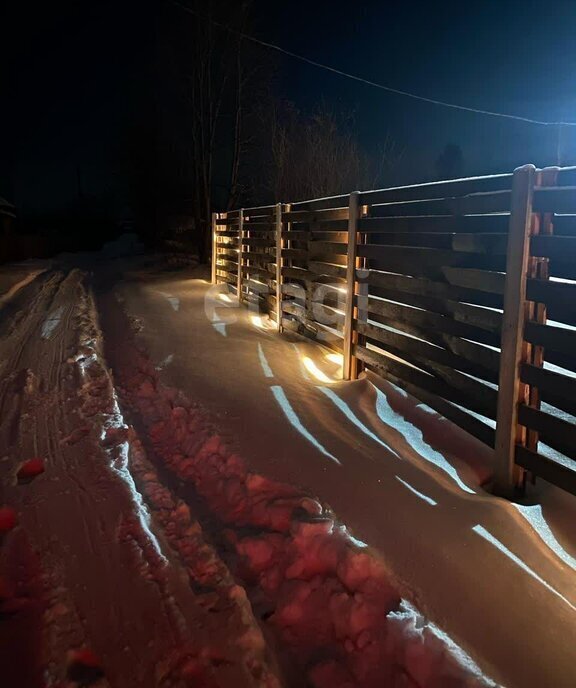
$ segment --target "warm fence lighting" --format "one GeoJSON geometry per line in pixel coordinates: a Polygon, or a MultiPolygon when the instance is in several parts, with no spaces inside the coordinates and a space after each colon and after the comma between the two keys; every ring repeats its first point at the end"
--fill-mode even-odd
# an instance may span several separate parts
{"type": "Polygon", "coordinates": [[[332,384],[337,381],[329,377],[323,372],[319,369],[312,359],[306,356],[304,356],[302,360],[305,367],[308,372],[315,377],[318,381],[329,384],[332,384]]]}

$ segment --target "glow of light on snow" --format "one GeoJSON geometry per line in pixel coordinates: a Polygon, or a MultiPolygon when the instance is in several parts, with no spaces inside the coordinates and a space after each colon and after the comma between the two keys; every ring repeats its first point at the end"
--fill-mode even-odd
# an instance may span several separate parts
{"type": "Polygon", "coordinates": [[[213,322],[212,325],[217,332],[218,332],[225,337],[227,336],[226,327],[226,323],[218,322],[213,322]]]}
{"type": "Polygon", "coordinates": [[[260,342],[258,344],[258,354],[260,363],[265,377],[272,378],[275,376],[271,368],[265,355],[260,342]]]}
{"type": "MultiPolygon", "coordinates": [[[[158,555],[163,561],[167,561],[163,553],[158,540],[150,528],[151,518],[140,493],[137,488],[128,466],[129,443],[125,441],[118,445],[119,458],[111,461],[110,466],[125,484],[129,491],[135,506],[135,511],[141,526],[158,555]]],[[[108,428],[125,428],[126,424],[120,409],[116,393],[111,385],[112,403],[112,414],[105,414],[106,421],[103,425],[100,435],[100,441],[105,440],[108,428]]],[[[86,381],[86,360],[77,360],[82,378],[86,381]]],[[[95,351],[88,357],[92,360],[98,358],[95,351]]],[[[111,455],[110,451],[106,452],[111,455]]]]}
{"type": "Polygon", "coordinates": [[[232,303],[232,300],[228,294],[220,293],[219,296],[219,298],[227,303],[232,303]]]}
{"type": "Polygon", "coordinates": [[[328,384],[332,384],[337,381],[328,376],[322,371],[318,367],[312,359],[308,356],[304,356],[302,360],[303,364],[309,373],[319,381],[328,384]]]}
{"type": "Polygon", "coordinates": [[[376,435],[365,425],[361,421],[353,412],[349,406],[332,390],[324,387],[318,386],[317,388],[325,394],[346,417],[359,429],[370,438],[393,453],[396,457],[401,459],[400,455],[389,445],[376,435]]]}
{"type": "Polygon", "coordinates": [[[276,325],[269,321],[264,321],[261,316],[251,315],[250,320],[253,325],[259,329],[263,330],[267,330],[276,329],[276,325]]]}
{"type": "Polygon", "coordinates": [[[390,611],[387,615],[387,620],[397,623],[406,633],[408,642],[429,643],[427,631],[441,641],[446,647],[450,656],[454,658],[463,669],[477,677],[482,679],[481,685],[494,687],[497,685],[485,676],[480,668],[466,652],[456,644],[452,638],[437,626],[428,620],[406,600],[402,598],[398,610],[390,611]]]}
{"type": "Polygon", "coordinates": [[[401,483],[409,490],[424,501],[432,506],[436,506],[437,502],[431,498],[419,491],[410,484],[398,476],[396,475],[396,479],[401,483]]]}
{"type": "Polygon", "coordinates": [[[569,606],[572,610],[576,611],[576,607],[566,598],[542,578],[531,568],[481,525],[479,523],[471,529],[502,552],[527,573],[541,584],[548,590],[558,597],[569,606]]]}
{"type": "Polygon", "coordinates": [[[475,494],[474,490],[468,487],[460,478],[454,467],[447,461],[445,457],[424,441],[420,430],[406,420],[392,409],[385,395],[378,387],[374,386],[376,394],[376,411],[381,421],[394,428],[404,436],[408,442],[423,459],[434,464],[450,476],[462,490],[470,494],[475,494]]]}
{"type": "Polygon", "coordinates": [[[369,546],[364,542],[362,541],[352,535],[346,529],[346,537],[356,546],[360,548],[366,548],[369,546]]]}
{"type": "Polygon", "coordinates": [[[576,571],[576,559],[567,552],[557,540],[545,519],[543,515],[541,505],[526,506],[514,503],[513,505],[530,524],[543,541],[562,561],[576,571]]]}
{"type": "Polygon", "coordinates": [[[295,343],[291,343],[291,344],[293,348],[296,353],[302,374],[305,380],[309,381],[311,380],[310,376],[303,363],[303,356],[301,356],[298,347],[295,343]]]}
{"type": "Polygon", "coordinates": [[[304,437],[320,451],[325,455],[340,465],[340,461],[323,447],[309,431],[305,428],[288,400],[282,387],[274,384],[271,388],[273,395],[284,413],[294,428],[304,437]]]}
{"type": "Polygon", "coordinates": [[[42,329],[41,335],[45,340],[51,337],[54,331],[61,321],[61,317],[63,312],[63,307],[59,307],[51,313],[48,316],[43,324],[42,329]]]}
{"type": "Polygon", "coordinates": [[[173,296],[162,291],[157,292],[160,293],[170,304],[174,311],[178,311],[180,306],[180,302],[179,298],[173,296]]]}
{"type": "Polygon", "coordinates": [[[169,354],[169,355],[165,357],[162,361],[160,361],[156,367],[156,370],[161,370],[171,364],[174,358],[174,354],[169,354]]]}
{"type": "Polygon", "coordinates": [[[335,352],[331,352],[331,353],[326,354],[325,358],[329,361],[338,365],[343,366],[343,355],[335,352]]]}

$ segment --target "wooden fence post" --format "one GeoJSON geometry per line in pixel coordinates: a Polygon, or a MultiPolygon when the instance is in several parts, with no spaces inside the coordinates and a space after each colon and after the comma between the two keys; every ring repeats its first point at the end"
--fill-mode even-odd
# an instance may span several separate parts
{"type": "Polygon", "coordinates": [[[276,311],[277,329],[279,333],[282,332],[282,250],[283,246],[282,233],[282,203],[276,203],[276,231],[275,235],[276,247],[276,311]]]}
{"type": "Polygon", "coordinates": [[[217,259],[217,238],[216,231],[217,219],[219,219],[219,213],[212,213],[212,221],[211,225],[212,229],[212,253],[211,276],[211,283],[216,285],[217,281],[216,267],[217,259]]]}
{"type": "Polygon", "coordinates": [[[356,278],[357,236],[359,209],[359,191],[350,193],[349,202],[348,233],[346,276],[346,297],[345,306],[343,360],[343,379],[348,380],[355,379],[357,370],[356,360],[353,354],[353,347],[355,340],[355,329],[353,324],[355,308],[354,303],[356,278]]]}
{"type": "Polygon", "coordinates": [[[532,223],[532,203],[536,169],[532,164],[515,169],[512,186],[504,300],[502,322],[497,421],[495,441],[494,492],[501,496],[512,497],[520,484],[520,470],[515,464],[515,446],[526,434],[518,424],[518,407],[527,390],[520,380],[520,369],[523,356],[523,335],[526,312],[526,285],[529,255],[529,246],[532,223]]]}
{"type": "Polygon", "coordinates": [[[242,257],[243,245],[243,236],[244,232],[243,228],[244,218],[244,209],[240,209],[239,214],[239,236],[238,245],[239,249],[238,256],[237,279],[237,294],[238,302],[241,303],[242,301],[242,273],[243,261],[242,257]]]}

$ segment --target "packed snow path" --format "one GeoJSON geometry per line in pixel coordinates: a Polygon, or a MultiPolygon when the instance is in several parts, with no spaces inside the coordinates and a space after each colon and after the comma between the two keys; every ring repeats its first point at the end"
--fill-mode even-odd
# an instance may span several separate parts
{"type": "Polygon", "coordinates": [[[476,658],[491,676],[507,686],[574,686],[576,653],[572,640],[576,629],[576,553],[572,526],[576,513],[574,499],[546,486],[536,506],[521,508],[487,494],[479,485],[489,478],[486,449],[429,410],[372,376],[352,383],[341,383],[338,358],[306,340],[287,334],[279,337],[270,323],[244,308],[236,308],[233,296],[211,287],[205,279],[134,273],[107,296],[119,302],[139,333],[139,338],[164,383],[202,401],[218,419],[218,426],[252,467],[267,476],[303,488],[328,503],[356,537],[379,550],[412,602],[476,658]]]}

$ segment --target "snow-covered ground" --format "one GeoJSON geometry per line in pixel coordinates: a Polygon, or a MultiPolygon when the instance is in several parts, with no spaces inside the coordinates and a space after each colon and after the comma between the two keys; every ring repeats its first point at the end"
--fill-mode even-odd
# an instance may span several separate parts
{"type": "Polygon", "coordinates": [[[574,686],[576,650],[572,641],[576,627],[576,548],[573,527],[576,505],[573,498],[543,483],[533,505],[518,506],[491,496],[480,487],[489,477],[489,455],[484,447],[427,408],[371,374],[356,382],[340,382],[340,358],[315,344],[288,333],[278,337],[273,324],[246,309],[235,307],[235,299],[220,286],[218,295],[205,279],[160,275],[155,278],[134,274],[115,289],[115,297],[139,331],[139,336],[163,383],[184,392],[210,409],[219,429],[251,468],[267,476],[299,487],[327,502],[358,539],[380,551],[404,595],[479,662],[486,674],[505,686],[574,686]]]}
{"type": "Polygon", "coordinates": [[[516,505],[490,496],[481,486],[490,480],[489,451],[446,420],[371,373],[354,382],[342,382],[340,356],[293,334],[278,335],[266,317],[236,306],[234,296],[209,284],[202,272],[153,270],[148,259],[135,262],[106,259],[96,267],[97,299],[93,301],[87,272],[47,270],[39,275],[6,276],[5,307],[0,312],[0,504],[15,508],[19,525],[0,537],[0,671],[8,686],[73,685],[68,651],[89,649],[105,672],[99,686],[310,686],[314,688],[405,686],[412,688],[495,685],[511,688],[572,687],[576,680],[576,540],[573,527],[576,499],[542,483],[530,504],[516,505]],[[22,460],[42,456],[46,471],[26,484],[14,478],[22,460]]]}

